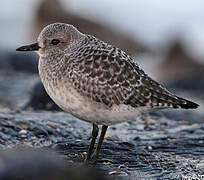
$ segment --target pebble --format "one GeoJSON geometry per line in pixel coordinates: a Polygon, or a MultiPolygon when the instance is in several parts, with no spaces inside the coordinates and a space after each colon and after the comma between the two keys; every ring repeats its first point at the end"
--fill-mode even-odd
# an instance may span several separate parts
{"type": "Polygon", "coordinates": [[[128,176],[128,173],[124,171],[112,171],[108,173],[110,174],[108,175],[119,176],[128,176]]]}
{"type": "Polygon", "coordinates": [[[152,146],[148,146],[147,148],[148,150],[152,150],[152,146]]]}
{"type": "Polygon", "coordinates": [[[27,134],[27,130],[26,130],[22,129],[24,130],[19,131],[19,135],[20,134],[24,135],[27,134]]]}

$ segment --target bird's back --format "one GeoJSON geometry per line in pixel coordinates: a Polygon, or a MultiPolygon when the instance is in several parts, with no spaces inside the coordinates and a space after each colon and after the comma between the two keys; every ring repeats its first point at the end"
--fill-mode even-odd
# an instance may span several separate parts
{"type": "Polygon", "coordinates": [[[176,96],[168,91],[155,81],[148,76],[134,61],[131,57],[121,50],[105,43],[92,36],[88,35],[82,46],[77,49],[67,57],[67,77],[71,82],[77,91],[93,100],[104,104],[110,108],[114,105],[120,105],[122,104],[136,108],[144,106],[151,109],[172,108],[196,108],[198,105],[192,102],[176,96]]]}

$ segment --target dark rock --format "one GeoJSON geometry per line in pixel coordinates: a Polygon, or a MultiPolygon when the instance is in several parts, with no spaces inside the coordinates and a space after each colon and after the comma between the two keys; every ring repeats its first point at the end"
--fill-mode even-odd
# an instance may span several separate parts
{"type": "Polygon", "coordinates": [[[12,70],[21,72],[32,73],[38,73],[38,55],[34,53],[27,52],[23,53],[15,52],[15,50],[11,51],[8,51],[0,52],[0,70],[7,70],[5,71],[12,70]]]}
{"type": "MultiPolygon", "coordinates": [[[[161,64],[160,63],[159,70],[159,79],[161,79],[163,81],[174,80],[180,78],[184,78],[188,79],[191,75],[193,76],[199,74],[197,75],[203,76],[204,72],[204,65],[197,60],[197,59],[190,56],[185,49],[185,48],[182,42],[178,39],[173,42],[171,47],[169,49],[166,56],[161,64]]],[[[193,83],[196,84],[196,82],[193,83]]]]}
{"type": "Polygon", "coordinates": [[[167,85],[167,88],[173,92],[174,91],[179,92],[181,93],[186,92],[192,95],[192,96],[200,99],[200,98],[204,99],[204,82],[203,78],[200,78],[204,75],[202,74],[196,73],[189,76],[187,74],[186,77],[182,78],[178,78],[174,80],[169,81],[166,85],[167,85]]]}
{"type": "Polygon", "coordinates": [[[0,158],[1,162],[0,171],[0,179],[5,180],[43,180],[47,179],[52,180],[83,180],[105,180],[106,178],[100,173],[95,169],[77,165],[74,167],[66,162],[55,153],[50,151],[40,150],[22,147],[18,147],[10,150],[0,152],[0,158]]]}
{"type": "Polygon", "coordinates": [[[31,108],[35,110],[42,110],[61,111],[61,110],[54,102],[49,96],[46,92],[43,85],[41,81],[40,81],[38,82],[37,82],[33,89],[31,91],[31,97],[29,101],[24,107],[23,109],[26,109],[31,108]]]}
{"type": "Polygon", "coordinates": [[[15,109],[17,108],[19,109],[23,107],[28,101],[30,97],[30,91],[38,79],[39,78],[38,75],[33,74],[29,73],[24,73],[11,70],[3,69],[4,70],[0,71],[0,90],[1,88],[0,95],[0,104],[1,106],[15,109]]]}

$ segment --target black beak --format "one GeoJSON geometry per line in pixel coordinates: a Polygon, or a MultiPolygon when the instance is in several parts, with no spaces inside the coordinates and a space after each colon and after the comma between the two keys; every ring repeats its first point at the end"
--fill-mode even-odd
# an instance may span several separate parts
{"type": "Polygon", "coordinates": [[[20,47],[15,50],[17,51],[38,51],[40,49],[40,45],[39,47],[38,43],[33,43],[35,44],[32,44],[20,47]]]}

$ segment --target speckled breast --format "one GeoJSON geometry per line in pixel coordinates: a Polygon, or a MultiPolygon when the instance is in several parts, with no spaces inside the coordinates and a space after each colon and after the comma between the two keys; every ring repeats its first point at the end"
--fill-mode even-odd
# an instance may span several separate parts
{"type": "Polygon", "coordinates": [[[48,70],[44,68],[39,64],[39,74],[46,91],[56,104],[65,111],[85,121],[98,123],[100,123],[95,121],[100,121],[100,119],[104,118],[102,113],[98,112],[103,110],[106,109],[102,104],[95,102],[92,101],[78,92],[77,91],[67,79],[59,78],[56,77],[55,73],[52,73],[48,70]]]}

